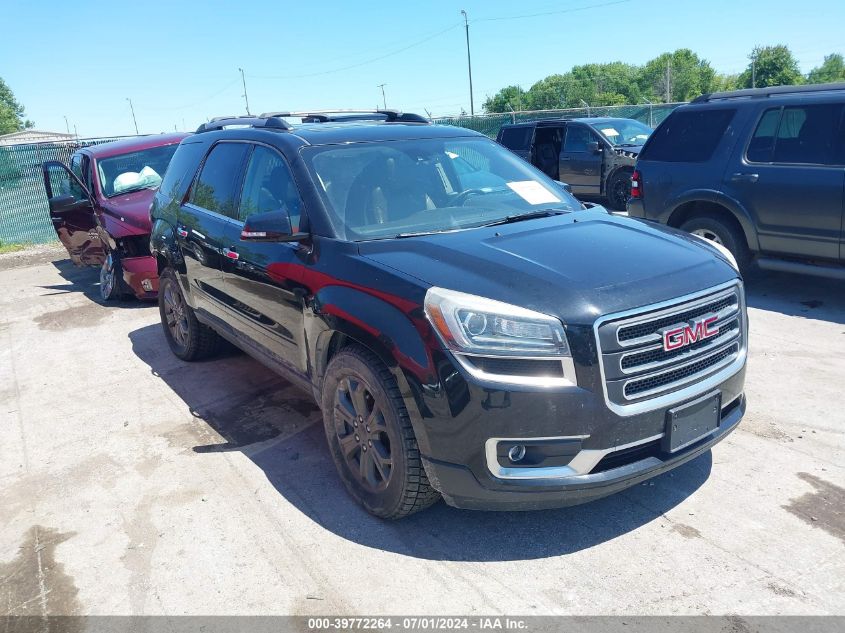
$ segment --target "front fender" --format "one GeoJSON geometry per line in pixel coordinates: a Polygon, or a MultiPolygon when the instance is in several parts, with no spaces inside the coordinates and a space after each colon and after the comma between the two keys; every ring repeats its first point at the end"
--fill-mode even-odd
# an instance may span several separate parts
{"type": "Polygon", "coordinates": [[[389,297],[381,298],[358,289],[342,286],[329,286],[321,289],[315,294],[312,307],[314,319],[306,319],[307,337],[312,343],[312,355],[315,387],[319,391],[328,363],[330,341],[335,334],[340,333],[373,351],[394,375],[410,416],[421,449],[425,451],[428,445],[420,411],[426,411],[421,395],[425,385],[437,385],[438,379],[434,361],[424,338],[431,333],[421,307],[397,299],[395,303],[389,297]],[[401,309],[396,303],[402,303],[401,309]]]}

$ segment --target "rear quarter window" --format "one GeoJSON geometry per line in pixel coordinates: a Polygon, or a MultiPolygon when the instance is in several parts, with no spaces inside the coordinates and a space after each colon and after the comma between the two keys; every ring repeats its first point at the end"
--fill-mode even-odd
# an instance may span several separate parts
{"type": "Polygon", "coordinates": [[[653,133],[646,144],[640,157],[641,160],[685,162],[704,162],[710,159],[737,110],[730,108],[722,109],[700,109],[676,110],[653,133]]]}
{"type": "Polygon", "coordinates": [[[501,132],[501,136],[500,143],[509,149],[514,150],[528,150],[533,130],[531,126],[504,128],[501,132]]]}

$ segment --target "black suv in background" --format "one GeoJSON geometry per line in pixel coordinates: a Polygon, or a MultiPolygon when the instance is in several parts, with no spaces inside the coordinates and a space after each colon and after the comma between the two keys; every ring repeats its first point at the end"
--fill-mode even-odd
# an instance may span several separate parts
{"type": "Polygon", "coordinates": [[[567,120],[553,119],[502,125],[497,137],[497,141],[537,167],[551,178],[566,183],[577,196],[604,199],[611,208],[624,211],[630,192],[631,178],[637,156],[653,129],[635,119],[590,117],[567,120]]]}
{"type": "Polygon", "coordinates": [[[579,503],[615,492],[694,458],[734,430],[746,409],[743,393],[747,334],[743,286],[731,259],[706,240],[585,207],[551,179],[492,140],[462,128],[431,125],[417,115],[380,110],[372,113],[279,113],[213,120],[180,144],[153,202],[151,246],[160,270],[159,306],[165,337],[177,357],[191,361],[212,354],[222,336],[312,394],[321,407],[330,452],[347,491],[371,513],[394,519],[426,507],[442,495],[449,504],[467,508],[529,509],[579,503]]]}
{"type": "Polygon", "coordinates": [[[705,95],[675,110],[654,132],[638,158],[628,215],[664,223],[712,240],[728,248],[742,267],[756,259],[761,268],[816,274],[845,279],[845,103],[845,83],[743,90],[705,95]]]}

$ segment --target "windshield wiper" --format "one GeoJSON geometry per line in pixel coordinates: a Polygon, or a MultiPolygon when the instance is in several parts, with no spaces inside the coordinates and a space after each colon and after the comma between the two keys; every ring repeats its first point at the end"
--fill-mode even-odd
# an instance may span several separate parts
{"type": "Polygon", "coordinates": [[[537,218],[548,217],[565,214],[565,211],[553,209],[543,209],[521,214],[510,215],[492,222],[481,225],[482,226],[493,226],[513,223],[537,218]]]}

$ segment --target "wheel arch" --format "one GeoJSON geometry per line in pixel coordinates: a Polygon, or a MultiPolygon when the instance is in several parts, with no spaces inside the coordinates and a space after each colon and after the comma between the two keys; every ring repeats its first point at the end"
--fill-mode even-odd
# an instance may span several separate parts
{"type": "Polygon", "coordinates": [[[696,199],[686,200],[676,205],[669,214],[666,221],[667,226],[678,228],[691,218],[708,215],[718,218],[734,227],[744,236],[746,244],[750,250],[755,251],[759,250],[756,232],[753,223],[746,212],[737,204],[724,197],[720,196],[715,199],[696,199]]]}

